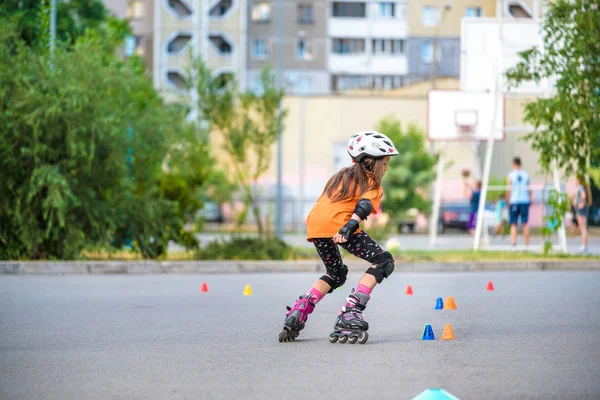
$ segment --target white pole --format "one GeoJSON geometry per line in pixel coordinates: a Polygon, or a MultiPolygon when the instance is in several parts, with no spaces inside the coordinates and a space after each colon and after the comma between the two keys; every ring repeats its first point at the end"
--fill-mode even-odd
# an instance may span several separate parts
{"type": "MultiPolygon", "coordinates": [[[[563,253],[567,253],[566,231],[565,224],[565,218],[564,214],[562,217],[563,221],[558,231],[559,243],[560,248],[563,253]]],[[[555,190],[561,194],[560,179],[557,162],[554,159],[553,164],[553,172],[554,184],[555,190]]]]}
{"type": "Polygon", "coordinates": [[[430,234],[429,243],[431,248],[435,248],[436,241],[437,237],[437,229],[439,217],[439,211],[441,200],[441,195],[443,178],[445,151],[447,142],[443,141],[440,146],[439,159],[438,163],[436,185],[435,184],[434,203],[432,213],[429,224],[429,228],[430,234]]]}
{"type": "MultiPolygon", "coordinates": [[[[494,72],[495,81],[492,94],[495,98],[492,119],[487,144],[482,182],[476,222],[476,229],[473,247],[473,251],[478,251],[480,246],[483,218],[489,182],[489,177],[494,144],[494,137],[498,107],[500,101],[502,101],[502,94],[505,88],[501,85],[503,72],[502,63],[502,44],[501,40],[502,34],[502,27],[500,14],[497,13],[498,31],[496,47],[496,66],[494,72]]],[[[497,11],[500,11],[500,4],[502,0],[497,0],[497,11]]]]}

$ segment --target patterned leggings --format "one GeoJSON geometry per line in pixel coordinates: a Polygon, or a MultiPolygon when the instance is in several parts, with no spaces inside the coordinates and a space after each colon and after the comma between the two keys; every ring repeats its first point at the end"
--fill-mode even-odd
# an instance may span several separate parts
{"type": "MultiPolygon", "coordinates": [[[[335,279],[339,278],[344,265],[337,245],[332,238],[316,238],[312,240],[317,252],[322,260],[326,268],[327,274],[331,277],[335,279]]],[[[353,234],[347,242],[338,244],[343,248],[350,253],[366,261],[370,262],[375,256],[384,252],[378,244],[365,232],[363,231],[353,234]]]]}

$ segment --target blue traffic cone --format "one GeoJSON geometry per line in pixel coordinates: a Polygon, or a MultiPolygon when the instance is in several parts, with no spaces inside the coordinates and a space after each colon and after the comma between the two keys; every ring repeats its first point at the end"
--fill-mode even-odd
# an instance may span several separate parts
{"type": "Polygon", "coordinates": [[[460,400],[459,398],[444,390],[440,388],[431,388],[433,389],[428,389],[421,393],[417,396],[411,400],[460,400]]]}
{"type": "Polygon", "coordinates": [[[427,324],[428,325],[425,325],[422,336],[422,340],[435,340],[434,332],[433,331],[431,325],[427,324]]]}
{"type": "Polygon", "coordinates": [[[442,298],[437,298],[435,308],[435,310],[442,310],[443,308],[443,302],[442,298]]]}

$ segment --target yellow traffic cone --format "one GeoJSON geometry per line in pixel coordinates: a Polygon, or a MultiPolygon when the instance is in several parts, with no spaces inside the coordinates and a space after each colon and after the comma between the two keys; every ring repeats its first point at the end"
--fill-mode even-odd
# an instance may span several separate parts
{"type": "Polygon", "coordinates": [[[246,283],[243,293],[244,296],[250,296],[254,293],[252,293],[252,289],[250,285],[246,283]]]}

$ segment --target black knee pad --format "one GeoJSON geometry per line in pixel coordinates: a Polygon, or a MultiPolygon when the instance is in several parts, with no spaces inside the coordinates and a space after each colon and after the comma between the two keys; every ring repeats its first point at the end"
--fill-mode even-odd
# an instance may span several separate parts
{"type": "Polygon", "coordinates": [[[348,267],[344,264],[333,278],[328,275],[323,275],[320,279],[332,287],[328,293],[332,293],[336,289],[340,287],[345,283],[348,272],[348,267]]]}
{"type": "Polygon", "coordinates": [[[371,262],[376,268],[370,268],[365,272],[374,276],[378,284],[382,282],[384,278],[388,278],[394,271],[395,265],[393,257],[390,253],[386,251],[374,257],[371,262]]]}

